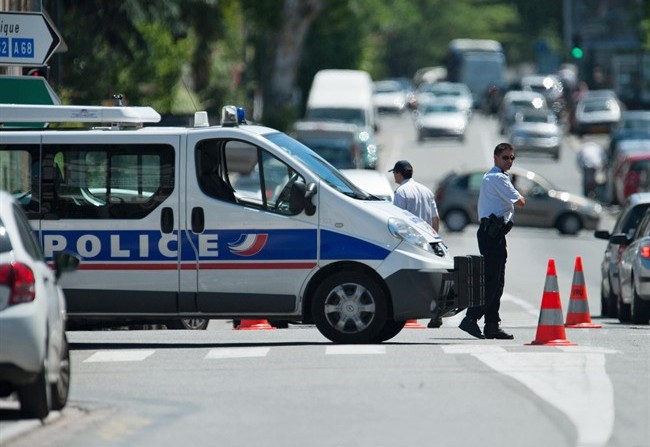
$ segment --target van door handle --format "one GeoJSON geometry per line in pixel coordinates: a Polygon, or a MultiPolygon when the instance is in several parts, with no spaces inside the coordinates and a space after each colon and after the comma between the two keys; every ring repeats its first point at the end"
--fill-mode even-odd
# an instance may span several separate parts
{"type": "Polygon", "coordinates": [[[191,228],[193,232],[198,234],[203,232],[205,227],[205,222],[203,208],[199,207],[192,208],[191,217],[191,228]]]}
{"type": "Polygon", "coordinates": [[[161,214],[161,231],[166,234],[172,233],[174,225],[174,219],[173,212],[172,208],[168,207],[163,207],[161,214]]]}

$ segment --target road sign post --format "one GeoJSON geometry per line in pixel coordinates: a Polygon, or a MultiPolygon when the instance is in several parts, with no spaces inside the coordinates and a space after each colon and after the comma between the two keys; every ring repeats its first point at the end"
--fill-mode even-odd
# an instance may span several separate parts
{"type": "Polygon", "coordinates": [[[0,12],[0,65],[40,66],[45,64],[61,43],[61,36],[44,13],[28,13],[0,12]]]}

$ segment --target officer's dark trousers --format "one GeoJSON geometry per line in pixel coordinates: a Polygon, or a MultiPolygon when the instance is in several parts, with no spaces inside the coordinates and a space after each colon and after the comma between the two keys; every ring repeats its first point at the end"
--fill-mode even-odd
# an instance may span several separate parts
{"type": "Polygon", "coordinates": [[[484,316],[485,318],[485,327],[495,331],[498,328],[500,321],[499,313],[500,301],[504,288],[505,280],[505,271],[507,256],[507,248],[505,235],[501,235],[496,238],[491,238],[484,229],[484,225],[480,225],[477,234],[477,238],[480,252],[484,259],[485,283],[485,305],[468,308],[466,313],[467,317],[477,320],[484,316]]]}

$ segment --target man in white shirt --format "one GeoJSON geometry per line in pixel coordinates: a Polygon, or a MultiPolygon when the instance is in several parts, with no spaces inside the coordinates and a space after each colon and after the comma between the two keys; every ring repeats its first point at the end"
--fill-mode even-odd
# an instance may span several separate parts
{"type": "MultiPolygon", "coordinates": [[[[395,191],[393,203],[397,206],[410,212],[430,224],[435,231],[439,232],[439,225],[440,221],[434,194],[430,189],[413,179],[413,169],[411,164],[406,160],[401,160],[395,163],[394,168],[388,171],[393,173],[395,182],[399,185],[395,191]]],[[[439,316],[434,316],[427,325],[430,328],[439,328],[442,324],[442,318],[439,316]]]]}

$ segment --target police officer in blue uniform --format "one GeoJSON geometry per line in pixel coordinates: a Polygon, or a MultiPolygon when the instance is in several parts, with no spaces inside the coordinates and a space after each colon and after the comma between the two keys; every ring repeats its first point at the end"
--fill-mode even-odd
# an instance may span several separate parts
{"type": "Polygon", "coordinates": [[[507,172],[511,167],[515,159],[514,147],[507,143],[499,143],[494,150],[494,166],[484,175],[480,188],[478,203],[478,215],[480,219],[480,223],[477,233],[479,249],[484,258],[485,284],[485,305],[467,308],[466,315],[458,327],[478,339],[513,339],[514,337],[499,327],[500,321],[499,310],[505,282],[505,270],[507,255],[506,235],[513,226],[514,206],[523,207],[526,200],[514,187],[507,172]],[[484,329],[483,334],[476,322],[484,316],[484,329]]]}

